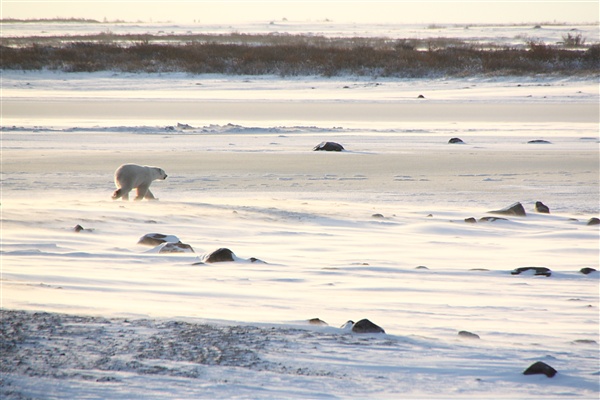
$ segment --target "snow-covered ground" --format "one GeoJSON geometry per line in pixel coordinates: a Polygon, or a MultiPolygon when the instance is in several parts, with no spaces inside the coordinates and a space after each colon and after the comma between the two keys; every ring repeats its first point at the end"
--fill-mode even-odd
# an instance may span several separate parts
{"type": "Polygon", "coordinates": [[[586,224],[599,214],[598,86],[595,78],[534,78],[406,80],[295,78],[120,74],[76,74],[2,71],[2,253],[0,346],[1,368],[0,392],[3,398],[594,398],[599,397],[599,273],[582,274],[581,268],[599,269],[598,226],[586,224]],[[162,166],[169,178],[151,184],[159,202],[111,201],[114,169],[125,162],[162,166]],[[162,253],[137,241],[149,232],[173,235],[194,249],[194,253],[162,253]],[[521,202],[528,216],[485,222],[479,219],[515,202],[521,202]],[[384,328],[386,334],[359,334],[340,327],[347,321],[365,318],[384,328]],[[235,262],[198,264],[203,254],[229,247],[239,259],[235,262]],[[555,377],[522,374],[526,367],[540,360],[559,370],[555,377]],[[529,266],[550,268],[552,276],[512,275],[511,270],[529,266]],[[311,151],[320,141],[337,141],[347,150],[339,153],[311,151]],[[536,200],[548,205],[550,215],[534,211],[536,200]],[[321,318],[328,326],[309,325],[310,318],[321,318]],[[447,144],[451,137],[463,138],[465,144],[447,144]],[[459,335],[461,330],[477,334],[480,339],[459,335]]]}
{"type": "Polygon", "coordinates": [[[181,35],[208,34],[223,35],[234,33],[252,34],[307,35],[330,37],[366,37],[398,39],[432,39],[445,38],[456,39],[475,44],[486,44],[525,47],[529,41],[552,44],[562,43],[563,37],[581,35],[587,45],[600,42],[600,32],[597,24],[574,25],[564,24],[541,24],[535,23],[510,25],[446,24],[411,24],[383,23],[370,25],[329,21],[296,21],[291,19],[287,21],[258,21],[232,25],[208,23],[202,21],[187,24],[142,22],[136,23],[102,23],[98,24],[80,23],[61,24],[44,22],[32,23],[7,23],[3,25],[3,36],[7,38],[30,36],[64,36],[105,34],[107,38],[118,34],[181,35]]]}

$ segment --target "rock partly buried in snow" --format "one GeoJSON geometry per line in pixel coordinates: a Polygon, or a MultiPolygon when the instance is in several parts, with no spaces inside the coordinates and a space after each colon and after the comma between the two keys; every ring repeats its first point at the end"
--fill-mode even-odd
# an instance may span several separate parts
{"type": "Polygon", "coordinates": [[[357,333],[385,333],[384,329],[373,323],[367,319],[363,319],[353,324],[352,328],[352,332],[357,333]]]}
{"type": "Polygon", "coordinates": [[[508,221],[508,219],[499,217],[494,217],[486,216],[488,217],[483,217],[479,219],[479,222],[493,222],[499,220],[504,221],[508,221]]]}
{"type": "Polygon", "coordinates": [[[318,318],[313,318],[308,320],[308,323],[312,325],[324,326],[328,326],[328,325],[325,321],[321,320],[318,318]]]}
{"type": "Polygon", "coordinates": [[[90,229],[82,227],[81,225],[77,224],[76,226],[72,228],[73,231],[77,233],[84,231],[87,232],[91,232],[95,229],[90,229]]]}
{"type": "Polygon", "coordinates": [[[511,275],[519,275],[525,272],[532,272],[536,276],[544,276],[548,277],[551,276],[551,271],[549,268],[543,267],[520,267],[511,271],[511,275]]]}
{"type": "Polygon", "coordinates": [[[468,331],[459,331],[457,335],[463,338],[474,339],[480,339],[479,335],[472,333],[468,331]]]}
{"type": "Polygon", "coordinates": [[[351,331],[353,326],[354,326],[354,321],[350,320],[349,320],[340,327],[340,329],[348,331],[351,331]]]}
{"type": "Polygon", "coordinates": [[[464,222],[469,223],[476,223],[477,221],[474,217],[470,217],[465,219],[464,218],[464,222]]]}
{"type": "Polygon", "coordinates": [[[263,261],[256,258],[252,257],[248,259],[242,259],[237,257],[230,249],[226,248],[219,248],[211,253],[205,254],[202,258],[201,263],[214,263],[221,262],[248,261],[253,262],[264,263],[263,261]]]}
{"type": "Polygon", "coordinates": [[[520,202],[517,202],[513,204],[500,210],[490,211],[489,213],[504,215],[521,216],[526,216],[526,214],[525,210],[523,206],[520,202]]]}
{"type": "Polygon", "coordinates": [[[595,217],[593,217],[589,219],[587,223],[588,226],[593,225],[599,225],[600,223],[600,219],[595,217]]]}
{"type": "Polygon", "coordinates": [[[546,140],[536,139],[538,140],[531,140],[526,143],[530,144],[550,144],[552,143],[546,140]]]}
{"type": "Polygon", "coordinates": [[[526,369],[523,373],[525,375],[543,374],[550,378],[554,377],[557,372],[554,368],[544,362],[538,361],[533,364],[526,369]]]}
{"type": "Polygon", "coordinates": [[[464,141],[462,139],[455,137],[450,139],[449,138],[448,144],[464,144],[464,141]]]}
{"type": "Polygon", "coordinates": [[[597,270],[593,268],[589,267],[585,267],[579,270],[583,274],[587,275],[593,272],[596,272],[597,270]]]}
{"type": "Polygon", "coordinates": [[[188,244],[180,242],[175,243],[165,242],[158,246],[159,250],[158,253],[194,253],[193,248],[188,244]]]}
{"type": "Polygon", "coordinates": [[[163,243],[179,243],[180,239],[176,236],[172,235],[168,235],[157,233],[150,233],[143,236],[139,239],[138,244],[150,246],[154,247],[159,245],[163,243]]]}
{"type": "Polygon", "coordinates": [[[226,262],[230,262],[235,261],[235,255],[230,249],[226,248],[219,248],[211,253],[204,256],[203,261],[207,263],[226,262]]]}
{"type": "Polygon", "coordinates": [[[546,206],[546,205],[539,201],[538,200],[535,204],[535,211],[539,213],[544,213],[549,214],[550,212],[549,207],[546,206]]]}
{"type": "Polygon", "coordinates": [[[321,142],[321,143],[313,148],[313,151],[343,151],[344,147],[340,144],[335,142],[321,142]]]}

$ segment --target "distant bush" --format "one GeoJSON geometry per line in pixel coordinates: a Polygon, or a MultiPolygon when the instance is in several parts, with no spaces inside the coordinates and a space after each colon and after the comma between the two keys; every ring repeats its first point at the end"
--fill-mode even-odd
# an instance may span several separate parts
{"type": "Polygon", "coordinates": [[[599,46],[590,46],[588,50],[570,50],[531,41],[525,49],[502,48],[484,49],[465,44],[455,39],[431,39],[425,40],[409,39],[393,40],[382,38],[330,38],[295,35],[249,35],[207,36],[182,39],[169,38],[167,42],[157,43],[157,37],[149,35],[128,35],[125,39],[117,35],[105,34],[79,41],[36,43],[23,46],[1,46],[2,55],[0,68],[26,70],[46,69],[73,72],[88,72],[110,70],[132,72],[186,72],[195,74],[214,73],[252,75],[274,74],[284,76],[318,75],[323,76],[354,75],[397,77],[460,76],[479,74],[498,75],[520,75],[545,73],[560,74],[597,74],[600,70],[599,46]]]}
{"type": "Polygon", "coordinates": [[[582,35],[581,33],[575,34],[567,33],[567,35],[562,35],[563,42],[563,46],[572,48],[575,47],[582,47],[585,43],[586,39],[582,35]]]}

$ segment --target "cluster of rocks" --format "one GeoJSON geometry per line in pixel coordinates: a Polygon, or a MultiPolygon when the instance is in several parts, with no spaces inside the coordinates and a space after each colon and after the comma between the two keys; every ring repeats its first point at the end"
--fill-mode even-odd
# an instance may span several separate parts
{"type": "MultiPolygon", "coordinates": [[[[159,233],[150,233],[143,236],[139,239],[138,244],[152,246],[159,253],[195,253],[195,252],[191,245],[184,243],[175,235],[167,235],[159,233]]],[[[238,257],[228,248],[220,248],[210,253],[207,253],[201,256],[201,261],[195,263],[192,265],[198,265],[208,263],[245,261],[256,262],[263,262],[256,258],[252,257],[246,260],[238,257]]]]}
{"type": "Polygon", "coordinates": [[[138,240],[138,244],[154,247],[158,253],[195,253],[191,245],[182,242],[177,236],[158,233],[150,233],[143,236],[138,240]]]}
{"type": "MultiPolygon", "coordinates": [[[[314,147],[313,151],[343,151],[344,147],[338,143],[334,142],[324,141],[314,147]]],[[[466,144],[461,138],[453,137],[448,140],[448,144],[466,144]]],[[[552,144],[548,140],[536,139],[535,140],[531,140],[526,143],[530,144],[552,144]]],[[[418,98],[424,98],[422,95],[418,98]]]]}
{"type": "MultiPolygon", "coordinates": [[[[540,139],[533,139],[535,140],[530,140],[526,143],[531,144],[552,144],[552,143],[546,140],[540,139]]],[[[465,143],[462,139],[457,137],[452,137],[454,138],[449,139],[448,144],[463,144],[465,143]]]]}
{"type": "MultiPolygon", "coordinates": [[[[552,271],[546,267],[527,266],[523,267],[519,267],[514,269],[509,273],[512,275],[519,275],[525,273],[533,274],[533,276],[542,276],[549,277],[552,275],[552,271]]],[[[584,267],[579,270],[580,274],[588,275],[598,271],[594,268],[588,267],[584,267]]],[[[473,268],[469,271],[481,271],[486,272],[491,270],[484,268],[473,268]]],[[[417,270],[429,270],[429,268],[421,265],[414,268],[417,270]]]]}
{"type": "MultiPolygon", "coordinates": [[[[488,213],[506,216],[511,216],[526,217],[527,213],[524,207],[519,201],[509,206],[498,210],[489,211],[488,213]]],[[[468,223],[485,222],[491,222],[499,220],[507,220],[507,218],[486,216],[481,218],[478,220],[473,217],[465,218],[464,222],[468,223]]],[[[535,212],[543,214],[550,214],[550,208],[540,201],[536,201],[534,207],[535,212]]],[[[596,225],[600,224],[600,219],[593,217],[587,221],[587,225],[596,225]]]]}
{"type": "MultiPolygon", "coordinates": [[[[354,333],[363,334],[381,333],[385,334],[385,330],[379,326],[367,319],[362,319],[357,322],[350,320],[343,324],[340,328],[345,331],[350,331],[354,333]]],[[[308,320],[309,324],[314,325],[325,326],[329,326],[326,322],[318,318],[313,318],[308,320]]]]}

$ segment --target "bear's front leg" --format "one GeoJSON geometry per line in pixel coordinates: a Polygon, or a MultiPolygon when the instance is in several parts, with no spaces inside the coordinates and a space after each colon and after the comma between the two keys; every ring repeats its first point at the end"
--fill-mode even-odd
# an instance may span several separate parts
{"type": "Polygon", "coordinates": [[[136,201],[140,201],[141,200],[146,196],[149,191],[149,186],[147,185],[143,185],[145,186],[139,186],[137,189],[137,194],[134,200],[136,201]]]}
{"type": "Polygon", "coordinates": [[[149,189],[148,189],[145,196],[145,199],[150,200],[158,200],[149,189]]]}

